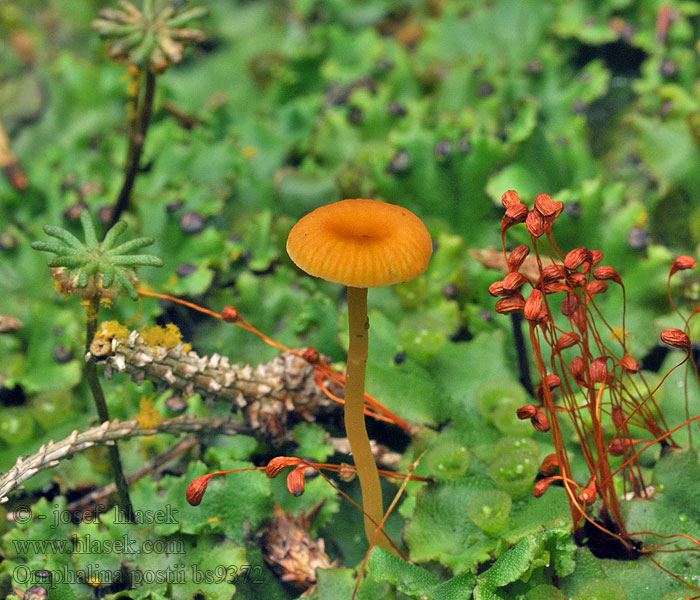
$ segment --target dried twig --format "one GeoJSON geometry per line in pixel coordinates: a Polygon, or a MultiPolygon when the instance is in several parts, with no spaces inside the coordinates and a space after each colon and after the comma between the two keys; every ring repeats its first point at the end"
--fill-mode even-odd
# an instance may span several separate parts
{"type": "MultiPolygon", "coordinates": [[[[133,507],[130,497],[128,486],[123,468],[118,445],[114,443],[107,446],[107,453],[118,498],[118,508],[128,521],[135,522],[133,507]]],[[[94,359],[87,358],[85,363],[84,374],[95,403],[100,422],[106,422],[110,421],[110,415],[94,359]]],[[[86,341],[85,352],[89,355],[89,349],[98,326],[98,318],[100,302],[99,296],[95,295],[88,299],[89,304],[86,310],[86,341]]],[[[87,214],[84,210],[83,215],[87,214]]]]}
{"type": "Polygon", "coordinates": [[[144,88],[143,94],[138,89],[134,103],[137,107],[129,124],[129,135],[127,155],[124,167],[124,180],[110,217],[110,227],[118,222],[123,212],[128,209],[132,191],[138,173],[140,169],[140,161],[153,110],[156,82],[156,75],[150,70],[145,70],[139,81],[139,86],[144,88]]]}
{"type": "Polygon", "coordinates": [[[116,440],[162,433],[180,434],[186,432],[214,432],[231,435],[251,431],[244,423],[228,418],[198,419],[186,416],[165,420],[152,427],[141,427],[137,419],[126,421],[115,420],[107,421],[96,427],[91,428],[81,433],[75,430],[66,438],[57,442],[51,441],[44,445],[35,453],[25,458],[19,457],[13,467],[7,472],[0,476],[0,504],[8,501],[7,494],[40,471],[59,465],[60,460],[68,458],[98,444],[114,444],[116,440]]]}
{"type": "Polygon", "coordinates": [[[183,109],[174,102],[170,100],[166,100],[164,103],[163,108],[173,116],[176,120],[184,129],[189,130],[193,129],[196,126],[202,124],[202,120],[183,109]]]}
{"type": "Polygon", "coordinates": [[[13,333],[19,330],[23,325],[23,323],[14,317],[0,314],[0,333],[13,333]]]}
{"type": "Polygon", "coordinates": [[[264,364],[243,366],[230,364],[228,358],[215,354],[209,357],[185,350],[183,344],[173,348],[149,345],[139,331],[132,331],[126,339],[98,334],[90,347],[90,353],[104,368],[106,377],[111,378],[114,371],[128,373],[139,386],[146,380],[163,389],[171,388],[186,395],[200,394],[204,397],[228,402],[241,408],[246,419],[255,432],[273,443],[280,443],[284,438],[289,420],[302,418],[312,422],[318,414],[339,412],[339,405],[328,398],[315,381],[314,367],[293,354],[285,353],[264,364]]]}
{"type": "Polygon", "coordinates": [[[4,128],[0,122],[0,169],[2,169],[10,183],[17,189],[21,191],[25,190],[28,186],[28,182],[27,177],[20,164],[17,158],[12,151],[10,145],[10,141],[4,128]]]}
{"type": "MultiPolygon", "coordinates": [[[[501,271],[505,273],[509,273],[509,268],[504,257],[503,252],[492,247],[481,249],[469,249],[470,256],[476,260],[486,268],[501,271]]],[[[528,255],[518,270],[533,281],[536,281],[539,276],[537,260],[534,256],[528,255]]]]}
{"type": "MultiPolygon", "coordinates": [[[[371,450],[377,464],[384,469],[397,469],[402,458],[402,454],[392,451],[384,445],[380,444],[373,440],[370,440],[371,450]]],[[[336,452],[351,455],[350,445],[347,438],[331,438],[330,442],[336,452]]]]}
{"type": "MultiPolygon", "coordinates": [[[[76,430],[59,442],[50,441],[35,453],[25,458],[19,457],[13,467],[7,472],[0,475],[0,504],[8,501],[7,494],[40,471],[57,466],[62,459],[67,459],[78,453],[100,444],[110,445],[119,440],[162,433],[176,434],[189,433],[217,433],[225,435],[234,435],[238,433],[255,434],[250,425],[230,417],[220,418],[194,418],[190,414],[179,417],[165,420],[151,427],[141,427],[137,419],[127,421],[113,420],[87,430],[81,433],[76,430]]],[[[189,437],[127,478],[130,484],[174,457],[178,453],[185,451],[191,442],[189,437]]],[[[397,468],[401,455],[391,451],[387,447],[372,441],[372,451],[378,464],[384,468],[393,469],[397,468]]],[[[346,438],[329,438],[329,442],[337,453],[349,453],[349,444],[346,438]]],[[[98,492],[108,495],[114,492],[114,485],[110,484],[98,492]]]]}

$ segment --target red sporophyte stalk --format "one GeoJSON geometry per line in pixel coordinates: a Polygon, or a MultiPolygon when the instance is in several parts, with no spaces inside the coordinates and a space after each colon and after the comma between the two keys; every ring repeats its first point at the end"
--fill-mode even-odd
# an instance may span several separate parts
{"type": "MultiPolygon", "coordinates": [[[[304,490],[304,481],[307,469],[313,469],[326,478],[323,471],[335,472],[345,476],[348,471],[355,471],[356,466],[347,464],[315,463],[297,457],[279,456],[270,460],[266,466],[241,468],[232,470],[212,472],[194,479],[189,485],[186,492],[187,502],[194,506],[199,505],[212,478],[218,475],[223,475],[248,471],[263,470],[268,478],[275,478],[289,467],[295,467],[288,476],[288,486],[290,493],[298,497],[304,490]]],[[[392,479],[426,482],[432,482],[432,479],[409,474],[379,469],[379,475],[392,479]]],[[[337,487],[327,480],[338,491],[337,487]]]]}
{"type": "MultiPolygon", "coordinates": [[[[677,447],[671,435],[697,418],[687,420],[682,426],[670,430],[654,399],[654,394],[640,372],[639,362],[628,354],[625,336],[625,313],[623,308],[621,329],[614,329],[596,305],[596,296],[609,292],[611,284],[621,290],[625,306],[626,294],[622,278],[613,267],[600,264],[604,258],[602,251],[580,247],[565,253],[559,248],[551,229],[564,206],[544,193],[536,197],[532,211],[525,206],[516,192],[511,190],[501,197],[505,210],[501,230],[503,253],[510,273],[489,287],[489,293],[499,298],[494,309],[502,313],[522,313],[528,323],[533,356],[540,380],[537,390],[538,405],[525,405],[516,412],[520,419],[530,419],[537,431],[550,431],[556,452],[544,458],[540,471],[544,477],[535,484],[534,494],[538,497],[544,494],[553,482],[560,482],[566,490],[575,527],[579,527],[584,519],[617,538],[631,551],[633,546],[623,520],[613,477],[622,474],[625,490],[629,485],[637,497],[647,497],[638,457],[643,450],[656,443],[677,447]],[[575,483],[561,423],[563,417],[569,418],[576,432],[590,476],[584,483],[575,483]],[[505,231],[522,222],[530,234],[531,244],[518,246],[508,254],[505,241],[505,231]],[[535,280],[519,270],[530,253],[534,255],[539,275],[535,280]],[[649,431],[650,440],[632,438],[631,428],[649,431]],[[623,456],[623,464],[613,471],[608,456],[623,456]],[[595,503],[599,508],[600,519],[593,519],[588,513],[595,503]],[[604,431],[607,423],[615,429],[612,437],[604,431]],[[646,443],[642,450],[635,451],[635,446],[646,443]]],[[[686,363],[693,348],[687,332],[689,319],[683,318],[686,330],[668,329],[661,333],[661,341],[686,351],[686,363]]],[[[674,261],[669,277],[680,270],[694,268],[695,260],[689,257],[679,257],[674,261]]]]}
{"type": "MultiPolygon", "coordinates": [[[[335,472],[343,479],[347,477],[347,473],[356,471],[356,466],[345,464],[338,465],[334,464],[310,462],[297,457],[279,456],[270,460],[266,466],[241,468],[232,470],[212,472],[196,478],[190,482],[186,491],[186,499],[191,506],[198,506],[202,500],[209,484],[215,476],[249,471],[264,470],[267,477],[274,478],[290,467],[294,467],[287,475],[287,486],[290,493],[297,497],[303,494],[308,469],[318,472],[329,484],[369,518],[373,519],[362,508],[362,507],[331,481],[323,471],[335,472]]],[[[381,522],[372,521],[378,527],[377,534],[383,531],[384,524],[408,481],[432,482],[432,479],[408,474],[379,469],[379,474],[384,477],[403,481],[395,500],[381,522]]],[[[390,540],[391,545],[404,560],[409,560],[398,548],[394,542],[390,540]]]]}

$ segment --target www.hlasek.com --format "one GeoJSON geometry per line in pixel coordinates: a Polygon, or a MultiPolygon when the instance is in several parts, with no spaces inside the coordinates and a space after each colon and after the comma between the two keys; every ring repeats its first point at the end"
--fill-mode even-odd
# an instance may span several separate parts
{"type": "Polygon", "coordinates": [[[133,586],[148,584],[171,584],[175,585],[188,583],[201,584],[227,583],[232,584],[241,583],[260,584],[264,582],[262,566],[252,565],[218,565],[211,569],[203,569],[196,565],[187,567],[183,562],[161,570],[113,570],[101,568],[98,564],[89,564],[83,569],[76,570],[66,566],[56,570],[35,570],[23,564],[14,568],[12,574],[15,583],[21,585],[39,585],[54,589],[60,584],[89,584],[110,585],[116,583],[123,583],[133,586]]]}
{"type": "Polygon", "coordinates": [[[128,555],[141,554],[167,554],[174,555],[186,553],[184,541],[177,539],[160,539],[139,541],[125,534],[120,538],[113,540],[95,539],[89,534],[82,536],[72,536],[68,539],[20,540],[13,540],[14,548],[18,555],[23,556],[46,554],[124,554],[128,555]]]}

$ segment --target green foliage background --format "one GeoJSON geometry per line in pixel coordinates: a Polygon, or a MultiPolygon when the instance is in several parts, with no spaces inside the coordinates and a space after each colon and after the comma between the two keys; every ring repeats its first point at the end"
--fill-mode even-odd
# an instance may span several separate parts
{"type": "MultiPolygon", "coordinates": [[[[233,303],[254,326],[292,347],[314,346],[337,361],[344,360],[344,306],[340,287],[309,278],[294,268],[283,248],[294,221],[318,205],[349,197],[372,197],[406,206],[426,220],[437,246],[428,272],[410,284],[370,292],[372,336],[368,391],[413,424],[427,426],[412,441],[383,439],[405,454],[404,466],[428,450],[416,473],[439,478],[434,486],[410,484],[391,527],[417,567],[375,550],[357,598],[546,598],[591,597],[593,586],[615,580],[623,588],[607,598],[682,598],[684,588],[645,558],[629,563],[598,559],[573,542],[566,498],[554,487],[540,500],[506,489],[514,500],[503,530],[488,534],[465,510],[477,493],[500,488],[490,474],[498,440],[531,438],[532,462],[552,450],[550,439],[513,418],[513,408],[528,401],[518,378],[510,320],[496,313],[486,287],[499,276],[473,260],[468,250],[500,245],[501,193],[516,188],[527,203],[543,191],[566,204],[555,230],[561,248],[597,247],[626,280],[631,353],[641,360],[656,348],[660,329],[678,325],[665,298],[668,269],[676,254],[695,254],[700,238],[700,4],[677,0],[561,0],[529,3],[516,0],[208,0],[209,17],[200,23],[209,40],[159,79],[154,114],[128,220],[133,235],[152,236],[165,268],[143,270],[144,283],[159,291],[193,299],[216,310],[233,303]],[[194,129],[185,129],[165,107],[169,101],[198,119],[194,129]],[[667,9],[674,19],[666,34],[659,30],[658,15],[667,9]]],[[[0,336],[0,471],[44,442],[90,425],[93,413],[82,374],[83,314],[76,300],[57,296],[43,256],[29,248],[47,222],[80,232],[73,206],[84,202],[93,214],[112,203],[119,189],[125,148],[126,66],[112,64],[89,23],[107,3],[96,0],[11,0],[0,5],[0,116],[31,183],[23,193],[0,180],[0,312],[24,321],[20,332],[0,336]]],[[[214,469],[262,464],[279,451],[244,436],[206,439],[207,453],[189,457],[159,481],[142,481],[132,489],[136,508],[170,505],[180,512],[178,525],[134,529],[108,521],[49,529],[38,517],[26,526],[10,525],[0,547],[0,587],[10,594],[16,567],[83,569],[87,557],[72,553],[17,552],[17,540],[84,536],[181,541],[187,567],[250,564],[262,569],[264,584],[143,584],[129,592],[103,588],[109,598],[294,598],[299,593],[281,584],[263,562],[257,534],[276,502],[293,511],[327,500],[313,530],[345,567],[319,573],[317,599],[350,598],[364,550],[359,514],[318,478],[301,498],[289,498],[282,483],[252,472],[213,483],[200,508],[186,506],[183,490],[192,478],[214,469]]],[[[661,486],[655,502],[633,501],[627,508],[632,530],[700,535],[700,512],[687,498],[700,498],[697,458],[692,448],[674,457],[648,456],[648,478],[661,486]]],[[[121,300],[103,316],[137,324],[175,321],[200,354],[219,352],[238,362],[264,363],[276,351],[243,331],[158,302],[121,300]]],[[[105,456],[97,449],[35,476],[12,504],[32,502],[35,515],[62,510],[66,494],[109,482],[105,456]]],[[[112,417],[127,418],[137,414],[140,398],[155,392],[118,377],[105,385],[112,417]]],[[[286,452],[325,460],[330,454],[320,424],[302,427],[286,452]]],[[[138,555],[91,556],[104,568],[162,570],[171,558],[161,553],[138,555]]],[[[131,472],[174,441],[164,436],[121,444],[126,469],[131,472]]],[[[672,427],[683,421],[682,373],[665,384],[661,405],[672,427]]],[[[698,584],[698,552],[656,555],[669,570],[698,584]]],[[[680,276],[673,291],[686,311],[700,300],[697,275],[680,276]]],[[[92,598],[93,585],[58,585],[50,598],[92,598]]],[[[621,296],[612,291],[601,305],[615,327],[621,325],[621,296]]],[[[204,415],[223,411],[192,400],[189,412],[204,415]]],[[[511,231],[510,243],[525,243],[525,231],[511,231]]],[[[697,392],[691,394],[691,411],[700,414],[697,392]]],[[[661,372],[679,360],[672,352],[661,372]]]]}

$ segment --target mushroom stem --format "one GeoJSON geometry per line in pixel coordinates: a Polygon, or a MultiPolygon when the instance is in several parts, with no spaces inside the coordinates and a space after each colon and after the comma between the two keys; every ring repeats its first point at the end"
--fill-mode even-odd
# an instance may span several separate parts
{"type": "MultiPolygon", "coordinates": [[[[351,449],[361,487],[363,507],[367,514],[378,523],[383,519],[382,493],[376,464],[372,454],[365,423],[364,406],[365,374],[368,355],[368,343],[369,323],[367,313],[367,288],[348,287],[349,342],[345,390],[345,421],[346,433],[351,449]]],[[[370,544],[375,535],[377,526],[365,515],[365,531],[370,544]]],[[[382,533],[377,540],[377,545],[390,551],[395,552],[386,536],[382,533]]]]}

